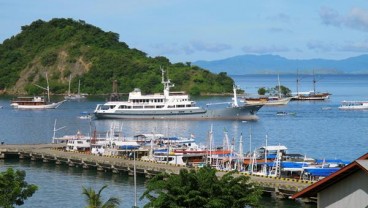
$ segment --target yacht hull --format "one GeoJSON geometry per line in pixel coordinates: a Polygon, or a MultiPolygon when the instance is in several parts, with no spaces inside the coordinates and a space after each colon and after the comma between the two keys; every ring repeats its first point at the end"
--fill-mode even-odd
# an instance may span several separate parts
{"type": "Polygon", "coordinates": [[[173,109],[157,110],[149,109],[145,110],[141,109],[135,111],[131,109],[127,110],[97,110],[93,113],[97,119],[146,119],[180,120],[259,120],[255,113],[264,105],[243,105],[245,106],[223,108],[219,109],[173,109]]]}

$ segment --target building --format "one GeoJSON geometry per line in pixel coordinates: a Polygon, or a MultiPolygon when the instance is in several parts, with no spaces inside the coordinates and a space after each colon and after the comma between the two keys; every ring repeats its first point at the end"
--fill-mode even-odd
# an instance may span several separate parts
{"type": "Polygon", "coordinates": [[[300,198],[310,198],[317,197],[317,208],[343,208],[347,207],[362,208],[368,208],[368,153],[367,153],[338,171],[323,179],[309,186],[301,191],[297,193],[292,196],[293,199],[300,198]]]}

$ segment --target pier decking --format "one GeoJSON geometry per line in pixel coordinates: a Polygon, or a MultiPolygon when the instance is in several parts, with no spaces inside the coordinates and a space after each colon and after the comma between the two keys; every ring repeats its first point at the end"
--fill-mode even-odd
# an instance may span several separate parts
{"type": "MultiPolygon", "coordinates": [[[[165,172],[172,174],[178,174],[181,168],[191,169],[192,168],[176,165],[172,165],[161,163],[135,160],[112,156],[101,156],[89,154],[81,152],[67,152],[63,150],[64,144],[37,144],[33,145],[0,145],[0,159],[14,158],[25,159],[53,163],[60,165],[67,165],[72,167],[93,168],[99,171],[111,171],[115,173],[126,172],[132,176],[134,168],[134,162],[136,167],[136,173],[144,175],[149,178],[158,173],[165,172]]],[[[248,175],[251,179],[251,181],[256,183],[263,187],[265,191],[271,193],[280,198],[286,198],[310,185],[311,181],[304,181],[295,179],[272,177],[266,177],[251,175],[243,173],[238,173],[241,174],[248,175]]],[[[218,176],[221,176],[227,173],[226,171],[217,171],[218,176]]]]}

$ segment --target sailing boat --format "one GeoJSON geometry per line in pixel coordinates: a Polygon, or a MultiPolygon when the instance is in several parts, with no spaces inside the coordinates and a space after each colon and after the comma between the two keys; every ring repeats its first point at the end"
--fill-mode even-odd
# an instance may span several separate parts
{"type": "Polygon", "coordinates": [[[13,108],[22,109],[54,109],[61,105],[64,101],[64,100],[59,102],[53,103],[50,102],[50,94],[48,78],[46,73],[47,88],[43,87],[36,84],[34,85],[36,86],[47,91],[47,99],[43,96],[23,97],[18,97],[14,99],[11,101],[11,105],[13,108]]]}
{"type": "Polygon", "coordinates": [[[64,97],[67,100],[81,100],[86,98],[86,96],[80,93],[80,81],[79,79],[78,89],[78,93],[76,94],[71,94],[70,90],[71,82],[71,76],[70,74],[69,81],[68,95],[64,97]]]}
{"type": "Polygon", "coordinates": [[[267,106],[280,105],[284,105],[288,104],[291,99],[291,97],[282,97],[281,94],[281,88],[279,76],[278,74],[278,96],[267,96],[254,98],[250,97],[245,97],[241,100],[245,103],[248,104],[263,104],[267,106]]]}
{"type": "Polygon", "coordinates": [[[299,82],[298,73],[297,76],[297,92],[296,96],[292,97],[292,100],[309,100],[315,101],[319,100],[322,101],[328,99],[331,94],[327,92],[323,92],[323,93],[316,92],[316,84],[317,80],[315,78],[315,74],[313,70],[313,91],[301,92],[299,92],[299,82]]]}

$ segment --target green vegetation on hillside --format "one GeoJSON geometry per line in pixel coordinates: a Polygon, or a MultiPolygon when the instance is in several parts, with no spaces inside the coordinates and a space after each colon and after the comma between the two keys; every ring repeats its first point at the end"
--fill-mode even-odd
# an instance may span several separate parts
{"type": "Polygon", "coordinates": [[[79,78],[81,82],[81,91],[90,94],[103,94],[112,92],[113,79],[118,81],[118,92],[127,93],[138,87],[145,93],[150,93],[162,91],[160,66],[168,72],[168,76],[175,85],[174,90],[183,90],[193,94],[227,93],[232,91],[233,80],[224,72],[213,74],[189,63],[179,63],[173,64],[165,57],[149,57],[142,51],[130,48],[125,42],[119,42],[119,34],[111,32],[105,32],[100,29],[81,20],[77,21],[72,19],[54,19],[47,22],[39,20],[21,28],[22,32],[5,40],[0,46],[0,90],[5,90],[6,93],[23,93],[34,94],[41,93],[42,90],[32,84],[46,86],[45,72],[48,73],[51,92],[61,94],[68,90],[68,77],[72,74],[72,91],[76,91],[79,78]]]}

